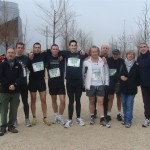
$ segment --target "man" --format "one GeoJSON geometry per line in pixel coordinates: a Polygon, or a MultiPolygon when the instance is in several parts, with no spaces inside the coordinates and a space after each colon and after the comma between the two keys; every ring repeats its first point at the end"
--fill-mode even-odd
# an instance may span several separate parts
{"type": "Polygon", "coordinates": [[[20,88],[21,98],[23,103],[25,118],[25,124],[27,127],[31,127],[31,123],[29,119],[29,109],[28,98],[28,94],[27,79],[27,66],[29,62],[28,56],[24,55],[24,44],[22,42],[18,42],[16,45],[16,60],[21,64],[23,71],[23,80],[21,86],[20,84],[20,88]]]}
{"type": "Polygon", "coordinates": [[[109,74],[110,78],[109,87],[108,96],[109,94],[108,99],[109,99],[108,106],[107,121],[111,121],[111,111],[113,103],[114,98],[114,94],[116,94],[117,102],[118,111],[117,115],[117,119],[118,121],[122,121],[121,109],[121,105],[120,90],[120,71],[122,66],[123,60],[124,59],[120,58],[120,51],[118,49],[114,49],[112,52],[112,57],[108,58],[107,61],[109,68],[109,74]]]}
{"type": "Polygon", "coordinates": [[[146,127],[150,126],[150,53],[148,47],[149,46],[145,43],[142,43],[139,45],[140,55],[137,60],[139,65],[139,69],[140,81],[141,88],[144,105],[144,108],[145,120],[143,125],[141,126],[146,127]]]}
{"type": "Polygon", "coordinates": [[[66,67],[66,83],[67,93],[69,98],[68,113],[68,120],[65,125],[66,128],[68,128],[72,126],[73,122],[72,120],[74,108],[74,99],[76,102],[76,110],[77,118],[76,120],[79,125],[84,126],[85,124],[83,120],[80,116],[81,110],[81,106],[80,99],[82,94],[83,86],[83,79],[82,72],[83,62],[84,60],[87,56],[87,54],[83,55],[79,54],[81,53],[77,51],[77,41],[73,40],[72,39],[69,43],[69,47],[70,51],[62,51],[61,53],[66,59],[67,64],[66,67]]]}
{"type": "Polygon", "coordinates": [[[18,130],[14,128],[14,123],[16,119],[17,114],[17,110],[19,103],[19,94],[20,96],[19,89],[19,85],[21,84],[23,76],[22,68],[20,64],[14,59],[15,57],[15,53],[14,49],[10,48],[9,48],[6,53],[6,60],[0,64],[0,76],[1,88],[0,93],[1,111],[1,123],[0,136],[2,136],[6,133],[6,129],[8,126],[8,131],[12,132],[13,133],[18,133],[18,130]],[[7,117],[8,109],[9,111],[9,120],[7,123],[7,117]],[[9,109],[8,108],[9,106],[9,109]]]}
{"type": "Polygon", "coordinates": [[[58,123],[60,123],[62,125],[66,124],[62,116],[64,112],[65,106],[65,93],[64,76],[64,61],[65,63],[64,59],[60,61],[59,56],[58,58],[59,48],[57,44],[53,44],[51,47],[51,52],[50,56],[48,53],[46,63],[47,63],[48,79],[49,92],[51,96],[52,101],[52,105],[54,113],[54,119],[53,124],[58,123]],[[60,104],[58,107],[57,100],[57,95],[59,95],[60,103],[60,104]]]}
{"type": "Polygon", "coordinates": [[[44,52],[41,53],[41,44],[39,43],[35,43],[33,46],[33,52],[34,56],[32,60],[29,61],[28,68],[30,70],[29,79],[28,88],[30,92],[31,98],[31,110],[33,117],[32,121],[32,125],[36,125],[37,124],[36,113],[36,95],[37,91],[39,92],[41,103],[43,115],[43,123],[49,126],[50,126],[50,123],[47,118],[47,111],[46,94],[46,85],[44,77],[45,77],[45,63],[46,53],[44,52]]]}

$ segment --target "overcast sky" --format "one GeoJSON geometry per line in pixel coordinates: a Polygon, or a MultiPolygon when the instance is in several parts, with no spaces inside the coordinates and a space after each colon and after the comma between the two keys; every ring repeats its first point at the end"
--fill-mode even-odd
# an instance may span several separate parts
{"type": "MultiPolygon", "coordinates": [[[[145,0],[70,0],[71,7],[73,11],[75,11],[78,16],[76,19],[80,27],[92,35],[94,44],[98,46],[99,46],[104,43],[108,43],[110,40],[112,36],[116,38],[120,35],[121,35],[123,31],[124,22],[125,20],[126,32],[130,34],[131,33],[136,32],[137,28],[136,22],[138,19],[138,17],[142,15],[142,11],[144,7],[144,4],[145,0]]],[[[38,12],[37,8],[35,4],[35,1],[42,4],[43,5],[47,5],[49,1],[50,0],[10,0],[10,1],[18,3],[20,11],[20,15],[22,19],[23,23],[27,15],[28,25],[28,40],[30,40],[29,44],[28,45],[28,49],[35,41],[41,42],[42,46],[43,44],[43,50],[45,46],[45,38],[39,34],[36,30],[41,21],[35,14],[35,12],[38,12]]],[[[150,0],[146,0],[149,2],[150,0]]]]}

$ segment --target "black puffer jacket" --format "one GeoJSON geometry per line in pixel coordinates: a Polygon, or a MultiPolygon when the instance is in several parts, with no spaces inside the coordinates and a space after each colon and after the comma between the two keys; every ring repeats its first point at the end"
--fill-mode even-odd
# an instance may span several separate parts
{"type": "Polygon", "coordinates": [[[135,62],[131,68],[132,69],[128,72],[125,64],[123,64],[123,66],[120,73],[121,73],[121,76],[124,76],[128,78],[128,79],[129,80],[125,81],[120,80],[120,87],[121,93],[132,95],[135,95],[137,92],[137,87],[139,84],[139,67],[136,62],[135,62]]]}

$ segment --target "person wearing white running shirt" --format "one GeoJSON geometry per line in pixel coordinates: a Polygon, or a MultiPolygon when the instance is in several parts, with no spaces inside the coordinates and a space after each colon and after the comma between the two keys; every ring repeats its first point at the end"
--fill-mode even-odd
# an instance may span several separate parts
{"type": "Polygon", "coordinates": [[[90,118],[90,123],[92,126],[95,122],[94,117],[95,104],[94,106],[95,99],[95,95],[97,96],[98,110],[98,111],[100,115],[100,125],[107,127],[111,127],[110,126],[106,121],[106,120],[104,116],[104,110],[103,103],[105,92],[105,86],[108,86],[109,84],[109,79],[108,66],[106,62],[101,58],[99,56],[99,48],[95,46],[92,46],[89,51],[89,55],[90,55],[89,59],[85,60],[83,66],[83,72],[85,80],[85,84],[86,94],[89,98],[89,102],[90,118]]]}

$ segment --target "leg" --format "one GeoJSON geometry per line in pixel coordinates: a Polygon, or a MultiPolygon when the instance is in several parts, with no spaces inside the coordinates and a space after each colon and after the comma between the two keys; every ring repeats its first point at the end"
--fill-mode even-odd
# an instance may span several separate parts
{"type": "Polygon", "coordinates": [[[31,110],[33,117],[36,117],[36,92],[30,92],[31,100],[31,110]]]}
{"type": "Polygon", "coordinates": [[[17,111],[19,103],[19,98],[20,94],[18,93],[14,93],[12,94],[11,95],[10,104],[9,119],[8,126],[11,127],[13,126],[15,121],[16,121],[17,113],[17,111]]]}
{"type": "Polygon", "coordinates": [[[121,112],[121,99],[120,95],[116,95],[117,101],[118,112],[121,112]]]}
{"type": "Polygon", "coordinates": [[[141,87],[143,100],[144,106],[144,111],[145,117],[146,119],[150,119],[150,88],[147,88],[141,87]]]}
{"type": "Polygon", "coordinates": [[[47,117],[47,109],[46,96],[46,91],[42,91],[44,92],[39,92],[41,103],[43,115],[43,117],[47,117]]]}
{"type": "Polygon", "coordinates": [[[95,106],[95,97],[89,97],[89,109],[91,117],[93,114],[94,116],[95,106]]]}
{"type": "Polygon", "coordinates": [[[76,106],[76,110],[77,118],[80,118],[81,110],[81,104],[80,100],[82,93],[82,83],[78,82],[77,86],[76,84],[75,93],[76,106]]]}
{"type": "Polygon", "coordinates": [[[28,88],[26,84],[25,84],[21,86],[21,88],[20,92],[23,104],[24,111],[25,117],[27,120],[29,117],[29,110],[28,97],[28,88]]]}
{"type": "Polygon", "coordinates": [[[104,116],[107,117],[108,105],[109,100],[108,97],[108,90],[105,90],[104,101],[103,99],[104,111],[104,116]]]}
{"type": "Polygon", "coordinates": [[[104,97],[101,96],[97,96],[98,108],[99,113],[100,117],[104,117],[104,112],[103,101],[104,97]]]}
{"type": "Polygon", "coordinates": [[[121,96],[122,103],[123,111],[124,119],[124,123],[128,122],[127,121],[127,117],[126,115],[127,109],[126,111],[127,107],[126,109],[127,105],[126,107],[127,99],[127,95],[122,93],[121,96]]]}
{"type": "Polygon", "coordinates": [[[59,111],[59,115],[63,115],[65,107],[65,95],[59,95],[60,100],[59,111]]]}
{"type": "Polygon", "coordinates": [[[66,89],[67,87],[67,92],[69,100],[68,109],[68,116],[69,120],[73,120],[72,119],[74,108],[74,92],[75,94],[74,86],[72,82],[73,81],[69,81],[69,83],[67,80],[66,89]]]}
{"type": "Polygon", "coordinates": [[[108,105],[108,112],[111,113],[111,111],[113,103],[114,98],[114,94],[110,95],[108,97],[109,100],[108,105]]]}
{"type": "Polygon", "coordinates": [[[54,113],[58,113],[58,109],[57,100],[57,95],[51,95],[52,102],[52,106],[54,113]]]}
{"type": "Polygon", "coordinates": [[[135,95],[129,95],[127,96],[126,109],[126,119],[127,123],[131,124],[132,123],[133,113],[133,109],[134,99],[135,95]]]}
{"type": "Polygon", "coordinates": [[[7,119],[8,107],[10,100],[10,94],[0,93],[1,105],[1,128],[5,128],[6,130],[7,124],[7,119]]]}

